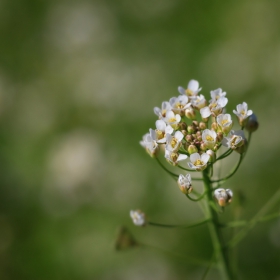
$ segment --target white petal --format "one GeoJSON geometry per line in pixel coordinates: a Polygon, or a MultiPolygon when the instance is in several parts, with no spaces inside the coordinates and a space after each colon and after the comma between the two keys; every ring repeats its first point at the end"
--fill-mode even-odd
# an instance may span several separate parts
{"type": "Polygon", "coordinates": [[[248,116],[252,115],[253,113],[253,111],[252,110],[248,110],[247,115],[248,116]]]}
{"type": "Polygon", "coordinates": [[[179,86],[178,88],[178,92],[182,95],[185,95],[185,89],[183,87],[179,86]]]}
{"type": "Polygon", "coordinates": [[[208,106],[200,109],[200,113],[203,118],[206,118],[210,116],[211,114],[211,112],[208,106]]]}
{"type": "Polygon", "coordinates": [[[188,84],[188,89],[189,89],[194,92],[198,90],[199,86],[199,85],[198,81],[194,80],[190,80],[188,84]]]}
{"type": "Polygon", "coordinates": [[[166,127],[166,123],[162,120],[157,120],[156,123],[156,128],[159,130],[164,132],[166,127]]]}
{"type": "Polygon", "coordinates": [[[184,136],[182,132],[180,131],[176,131],[175,135],[174,135],[176,139],[180,142],[183,138],[184,136]]]}
{"type": "Polygon", "coordinates": [[[154,113],[158,116],[162,115],[161,114],[161,109],[157,107],[154,107],[154,113]]]}
{"type": "Polygon", "coordinates": [[[183,154],[179,154],[178,159],[177,157],[177,161],[181,161],[186,159],[189,157],[187,155],[183,154]]]}
{"type": "Polygon", "coordinates": [[[169,124],[165,129],[165,133],[168,134],[166,133],[171,134],[172,134],[174,130],[169,124]]]}
{"type": "Polygon", "coordinates": [[[182,117],[178,114],[176,114],[176,122],[180,122],[181,118],[182,117]]]}
{"type": "Polygon", "coordinates": [[[200,157],[199,153],[194,153],[190,155],[190,158],[191,162],[195,162],[196,160],[200,159],[200,157]]]}
{"type": "Polygon", "coordinates": [[[210,157],[207,153],[203,153],[201,156],[201,160],[205,163],[207,163],[210,157]]]}
{"type": "Polygon", "coordinates": [[[188,166],[192,169],[196,169],[197,168],[193,163],[189,162],[188,161],[188,166]]]}

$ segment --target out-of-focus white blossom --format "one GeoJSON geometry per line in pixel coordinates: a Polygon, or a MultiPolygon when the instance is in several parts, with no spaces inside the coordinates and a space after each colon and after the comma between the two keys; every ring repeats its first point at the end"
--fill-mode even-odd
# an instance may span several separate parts
{"type": "Polygon", "coordinates": [[[179,154],[178,152],[174,152],[167,149],[165,151],[165,157],[167,161],[173,165],[177,165],[179,162],[188,158],[188,156],[184,154],[179,154]]]}
{"type": "Polygon", "coordinates": [[[205,129],[204,131],[203,129],[202,135],[202,139],[207,148],[212,149],[213,149],[216,143],[217,133],[214,131],[213,130],[205,129]]]}
{"type": "Polygon", "coordinates": [[[145,226],[146,224],[146,219],[145,215],[142,211],[138,210],[131,210],[130,212],[130,216],[132,219],[133,223],[137,226],[145,226]]]}
{"type": "Polygon", "coordinates": [[[228,134],[230,131],[232,127],[233,123],[230,114],[219,114],[216,119],[218,126],[218,131],[220,131],[224,133],[224,134],[228,134]]]}
{"type": "Polygon", "coordinates": [[[230,148],[234,150],[244,145],[245,139],[245,135],[243,130],[236,131],[232,130],[231,130],[228,136],[229,137],[224,137],[222,141],[222,145],[228,148],[230,148]]]}
{"type": "Polygon", "coordinates": [[[158,150],[158,145],[155,138],[153,138],[151,134],[148,133],[143,136],[143,140],[141,141],[140,142],[141,146],[143,146],[150,155],[150,156],[154,157],[156,154],[158,150]]]}
{"type": "Polygon", "coordinates": [[[218,100],[220,97],[224,97],[226,96],[226,92],[223,92],[221,88],[218,88],[218,89],[211,91],[210,90],[211,100],[212,101],[218,100]]]}
{"type": "Polygon", "coordinates": [[[252,110],[248,110],[248,106],[246,102],[241,103],[243,104],[238,104],[236,110],[233,110],[233,113],[238,117],[240,125],[242,126],[244,125],[244,121],[251,115],[253,114],[253,112],[252,110]]]}
{"type": "Polygon", "coordinates": [[[182,139],[183,139],[184,135],[180,131],[176,131],[173,137],[171,134],[167,134],[166,137],[166,149],[173,152],[178,150],[180,148],[182,139]]]}
{"type": "Polygon", "coordinates": [[[211,115],[215,117],[222,113],[223,109],[226,105],[228,103],[228,99],[225,97],[220,97],[219,99],[215,100],[211,100],[211,103],[207,106],[203,108],[200,109],[201,116],[204,118],[208,118],[211,115]]]}
{"type": "Polygon", "coordinates": [[[179,93],[183,95],[192,96],[199,94],[197,93],[203,88],[199,88],[199,82],[195,80],[190,80],[186,89],[180,86],[178,88],[179,93]]]}
{"type": "Polygon", "coordinates": [[[176,114],[180,114],[182,116],[184,115],[185,109],[191,106],[191,103],[188,102],[189,100],[187,96],[185,95],[181,95],[177,97],[172,97],[169,101],[170,104],[173,112],[176,114]]]}
{"type": "Polygon", "coordinates": [[[173,111],[169,111],[166,113],[166,117],[163,119],[168,126],[169,124],[172,128],[177,129],[178,127],[178,123],[180,122],[181,118],[182,117],[178,114],[174,114],[174,112],[173,111]]]}

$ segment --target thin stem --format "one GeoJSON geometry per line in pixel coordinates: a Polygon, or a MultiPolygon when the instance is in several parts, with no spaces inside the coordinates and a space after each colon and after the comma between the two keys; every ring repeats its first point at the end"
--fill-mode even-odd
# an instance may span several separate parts
{"type": "Polygon", "coordinates": [[[228,179],[234,175],[237,171],[243,159],[243,154],[241,154],[239,160],[237,164],[231,173],[225,177],[217,180],[211,180],[212,184],[213,183],[224,181],[228,179]]]}
{"type": "Polygon", "coordinates": [[[188,195],[190,194],[186,194],[187,197],[191,200],[196,202],[199,201],[205,196],[206,192],[204,192],[201,196],[197,198],[193,198],[188,195]]]}
{"type": "Polygon", "coordinates": [[[208,217],[212,222],[209,223],[209,228],[213,244],[215,257],[221,274],[221,279],[225,280],[229,280],[233,278],[231,276],[229,263],[227,257],[227,253],[225,247],[223,246],[223,242],[222,238],[221,229],[219,225],[218,215],[217,213],[211,205],[213,202],[211,181],[209,177],[209,170],[208,168],[203,171],[203,175],[205,190],[207,193],[206,197],[207,201],[207,215],[208,217]]]}
{"type": "Polygon", "coordinates": [[[185,168],[179,165],[176,166],[179,167],[179,168],[184,170],[187,171],[192,172],[196,172],[196,170],[185,168]]]}
{"type": "Polygon", "coordinates": [[[156,223],[152,222],[148,222],[149,225],[154,226],[166,228],[176,228],[187,229],[202,225],[207,223],[211,220],[207,219],[205,219],[200,221],[199,221],[195,223],[188,225],[169,225],[156,223]]]}
{"type": "Polygon", "coordinates": [[[160,166],[167,172],[176,180],[177,179],[173,177],[177,177],[177,178],[180,176],[168,170],[160,161],[156,156],[156,159],[160,166]]]}

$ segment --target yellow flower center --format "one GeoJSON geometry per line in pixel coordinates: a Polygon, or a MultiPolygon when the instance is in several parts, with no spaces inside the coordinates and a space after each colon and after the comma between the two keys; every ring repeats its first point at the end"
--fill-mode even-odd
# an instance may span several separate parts
{"type": "Polygon", "coordinates": [[[195,166],[199,166],[204,165],[204,162],[199,159],[195,161],[194,164],[195,166]]]}
{"type": "Polygon", "coordinates": [[[170,124],[171,123],[176,122],[176,118],[172,117],[174,118],[171,118],[168,120],[170,124]]]}
{"type": "Polygon", "coordinates": [[[223,126],[229,122],[228,120],[222,120],[221,122],[222,126],[223,126]]]}
{"type": "Polygon", "coordinates": [[[164,133],[160,130],[157,129],[156,131],[157,139],[161,139],[164,138],[164,133]]]}
{"type": "Polygon", "coordinates": [[[173,137],[170,143],[173,149],[177,144],[177,139],[174,137],[173,137]]]}
{"type": "Polygon", "coordinates": [[[170,157],[173,162],[176,162],[178,157],[178,154],[176,153],[171,153],[170,157]]]}
{"type": "Polygon", "coordinates": [[[209,135],[207,135],[206,138],[207,141],[214,141],[213,137],[212,137],[209,135]]]}
{"type": "Polygon", "coordinates": [[[193,96],[194,94],[192,90],[188,89],[186,89],[185,92],[187,96],[193,96]]]}

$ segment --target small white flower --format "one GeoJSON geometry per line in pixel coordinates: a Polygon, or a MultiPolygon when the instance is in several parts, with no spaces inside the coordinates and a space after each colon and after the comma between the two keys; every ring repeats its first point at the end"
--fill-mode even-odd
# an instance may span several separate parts
{"type": "Polygon", "coordinates": [[[205,129],[204,131],[203,129],[202,135],[202,139],[204,143],[205,143],[207,148],[212,149],[213,149],[216,143],[217,133],[215,131],[207,129],[205,129]]]}
{"type": "Polygon", "coordinates": [[[166,137],[166,149],[172,152],[177,151],[178,151],[181,145],[181,142],[184,136],[182,132],[180,131],[176,131],[173,137],[171,134],[167,134],[166,137]]]}
{"type": "Polygon", "coordinates": [[[229,114],[221,114],[216,117],[217,122],[218,126],[218,130],[226,134],[228,134],[231,129],[233,124],[232,122],[231,115],[229,114]]]}
{"type": "Polygon", "coordinates": [[[182,88],[184,87],[179,86],[178,89],[179,93],[183,95],[192,96],[197,95],[199,91],[201,91],[202,88],[199,88],[199,84],[198,81],[194,80],[190,80],[188,84],[187,89],[182,88]]]}
{"type": "Polygon", "coordinates": [[[182,117],[178,114],[175,115],[173,111],[169,111],[166,113],[166,117],[163,119],[168,126],[169,124],[172,128],[177,129],[178,127],[178,123],[180,122],[181,118],[182,117]]]}
{"type": "Polygon", "coordinates": [[[150,129],[150,135],[151,135],[153,139],[155,139],[157,143],[165,143],[166,141],[166,133],[171,134],[173,133],[173,129],[170,125],[166,125],[166,123],[162,120],[157,120],[156,123],[156,130],[154,130],[150,129]]]}
{"type": "Polygon", "coordinates": [[[219,99],[215,100],[211,100],[211,103],[207,106],[203,108],[200,109],[201,116],[204,118],[208,118],[211,114],[212,115],[215,117],[222,113],[223,109],[226,105],[228,101],[229,100],[225,97],[220,97],[219,99]]]}
{"type": "Polygon", "coordinates": [[[244,145],[245,141],[245,135],[243,130],[236,131],[232,130],[231,130],[228,136],[229,137],[224,137],[222,141],[222,145],[226,147],[230,148],[234,150],[244,145]]]}
{"type": "Polygon", "coordinates": [[[165,151],[165,157],[167,161],[173,165],[177,165],[178,163],[179,162],[188,158],[188,156],[184,154],[180,154],[176,152],[169,151],[167,148],[165,151]]]}
{"type": "Polygon", "coordinates": [[[184,115],[184,110],[191,106],[191,103],[188,103],[188,97],[185,95],[181,95],[178,97],[172,97],[169,101],[170,104],[172,108],[172,111],[177,114],[184,115]]]}
{"type": "Polygon", "coordinates": [[[248,118],[249,116],[253,114],[253,112],[252,110],[248,110],[248,106],[246,102],[241,103],[243,104],[238,104],[236,110],[233,110],[233,113],[239,118],[239,122],[242,127],[244,123],[244,120],[248,118]]]}
{"type": "Polygon", "coordinates": [[[131,210],[130,212],[130,216],[132,219],[133,223],[137,226],[144,226],[146,223],[146,219],[145,215],[142,211],[138,210],[131,210]]]}
{"type": "Polygon", "coordinates": [[[148,133],[143,136],[143,140],[141,141],[140,142],[141,146],[143,146],[150,155],[150,156],[154,157],[156,153],[158,150],[158,145],[155,138],[152,138],[154,137],[150,134],[148,133]]]}
{"type": "Polygon", "coordinates": [[[161,110],[159,107],[154,107],[154,112],[159,118],[160,119],[164,118],[166,116],[166,112],[171,110],[172,108],[169,102],[166,101],[162,102],[161,110]]]}
{"type": "Polygon", "coordinates": [[[218,89],[211,91],[210,90],[211,99],[212,97],[211,101],[213,101],[217,100],[221,97],[225,97],[226,96],[226,92],[223,92],[221,88],[218,88],[218,89]]]}
{"type": "Polygon", "coordinates": [[[208,163],[210,156],[206,153],[201,154],[203,155],[199,155],[199,153],[194,153],[190,155],[190,161],[192,161],[188,163],[188,166],[192,169],[196,169],[194,170],[200,171],[204,170],[207,166],[207,161],[208,163]]]}
{"type": "Polygon", "coordinates": [[[231,203],[233,195],[233,193],[230,189],[226,189],[221,188],[214,190],[214,197],[217,201],[218,203],[221,207],[225,207],[227,205],[231,203]]]}
{"type": "Polygon", "coordinates": [[[191,176],[190,174],[186,174],[186,176],[185,176],[181,174],[180,174],[177,181],[178,185],[180,189],[184,194],[187,194],[191,193],[192,189],[193,189],[192,187],[191,180],[191,176]]]}
{"type": "Polygon", "coordinates": [[[200,109],[205,107],[207,103],[207,102],[205,98],[201,93],[200,95],[198,95],[190,97],[192,106],[197,109],[200,109]]]}

